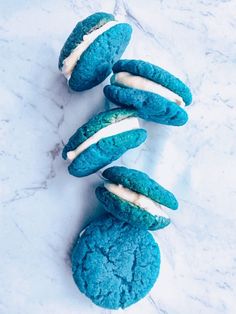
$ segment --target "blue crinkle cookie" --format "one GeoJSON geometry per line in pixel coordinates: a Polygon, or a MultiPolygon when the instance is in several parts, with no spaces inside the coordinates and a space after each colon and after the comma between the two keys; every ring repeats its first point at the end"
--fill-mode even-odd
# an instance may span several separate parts
{"type": "Polygon", "coordinates": [[[141,76],[153,81],[167,88],[178,95],[183,98],[186,106],[190,105],[192,101],[192,95],[190,90],[187,85],[186,85],[179,79],[162,68],[148,62],[140,60],[119,60],[113,67],[113,73],[122,72],[128,72],[134,75],[141,76]]]}
{"type": "Polygon", "coordinates": [[[178,126],[184,125],[188,120],[188,116],[185,110],[175,103],[170,101],[163,97],[159,95],[154,93],[132,88],[126,88],[115,85],[107,85],[104,89],[104,94],[110,101],[119,106],[127,107],[136,109],[140,118],[150,121],[156,122],[162,124],[178,126]]]}
{"type": "MultiPolygon", "coordinates": [[[[117,185],[121,185],[126,188],[132,191],[145,196],[158,203],[174,210],[178,208],[178,203],[174,195],[160,185],[146,174],[140,171],[123,167],[114,166],[106,169],[103,173],[104,178],[117,185]]],[[[170,219],[164,216],[157,214],[155,215],[147,210],[125,200],[109,191],[104,185],[96,188],[96,196],[102,203],[105,209],[119,219],[127,222],[139,228],[143,229],[156,230],[166,227],[170,223],[170,219]]]]}
{"type": "MultiPolygon", "coordinates": [[[[95,172],[117,159],[128,150],[137,147],[145,141],[147,136],[146,130],[138,128],[100,139],[97,143],[91,145],[77,156],[68,167],[69,173],[74,176],[79,177],[86,176],[95,172]]],[[[93,117],[86,123],[78,129],[65,146],[62,153],[62,158],[67,159],[67,153],[76,149],[80,145],[101,129],[106,127],[113,123],[115,123],[127,118],[136,117],[137,115],[136,111],[122,108],[123,109],[115,109],[99,113],[99,114],[93,117]]]]}
{"type": "MultiPolygon", "coordinates": [[[[123,23],[119,23],[106,31],[96,38],[82,54],[80,58],[77,62],[74,68],[68,83],[71,88],[76,91],[81,91],[89,89],[99,84],[111,73],[113,64],[121,57],[130,40],[132,31],[130,25],[123,23]]],[[[83,41],[83,36],[88,34],[94,30],[106,24],[107,22],[115,20],[114,15],[101,12],[99,13],[95,13],[84,20],[78,23],[66,41],[61,51],[59,59],[59,68],[62,69],[64,59],[68,57],[73,50],[83,41]]]]}
{"type": "Polygon", "coordinates": [[[152,236],[149,232],[134,227],[109,215],[104,215],[90,224],[85,230],[75,245],[72,252],[72,267],[73,277],[78,288],[97,305],[106,308],[112,309],[125,308],[137,302],[141,299],[146,296],[153,286],[158,276],[160,267],[160,251],[152,236]]]}

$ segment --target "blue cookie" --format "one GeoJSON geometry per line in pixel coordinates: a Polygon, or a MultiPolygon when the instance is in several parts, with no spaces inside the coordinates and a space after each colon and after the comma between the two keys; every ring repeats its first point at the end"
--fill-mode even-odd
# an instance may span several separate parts
{"type": "Polygon", "coordinates": [[[140,128],[139,125],[136,111],[128,109],[120,108],[102,112],[92,118],[75,132],[63,149],[62,156],[65,159],[69,159],[71,163],[68,168],[70,174],[77,177],[81,177],[86,176],[95,172],[117,159],[129,149],[137,147],[145,141],[147,136],[146,130],[140,128]]]}
{"type": "Polygon", "coordinates": [[[157,230],[166,227],[170,222],[170,218],[165,214],[163,206],[174,210],[178,208],[178,203],[174,195],[168,191],[152,179],[146,174],[140,171],[123,167],[118,167],[116,166],[108,168],[103,172],[103,176],[109,181],[102,186],[96,187],[96,196],[102,203],[107,211],[113,214],[117,218],[123,221],[125,221],[141,229],[157,230]]]}
{"type": "Polygon", "coordinates": [[[160,264],[160,251],[151,234],[145,230],[141,230],[119,220],[112,216],[107,214],[92,222],[85,230],[75,245],[72,252],[72,267],[73,277],[78,288],[97,305],[106,308],[112,309],[125,308],[137,302],[141,299],[146,296],[153,286],[159,274],[160,264]]]}
{"type": "Polygon", "coordinates": [[[109,100],[118,105],[137,109],[138,113],[141,118],[163,124],[180,126],[186,123],[188,119],[186,111],[179,105],[186,106],[192,102],[192,96],[190,90],[184,83],[174,76],[161,68],[150,63],[139,60],[119,60],[113,67],[114,74],[111,79],[111,85],[104,88],[104,94],[109,100]]]}
{"type": "Polygon", "coordinates": [[[69,86],[76,91],[81,91],[89,89],[99,84],[111,73],[113,64],[121,57],[130,40],[132,31],[130,25],[123,23],[118,23],[112,14],[100,12],[88,17],[84,20],[78,23],[66,41],[61,51],[59,58],[59,68],[65,75],[67,77],[69,86]],[[77,52],[77,56],[74,54],[77,52]]]}

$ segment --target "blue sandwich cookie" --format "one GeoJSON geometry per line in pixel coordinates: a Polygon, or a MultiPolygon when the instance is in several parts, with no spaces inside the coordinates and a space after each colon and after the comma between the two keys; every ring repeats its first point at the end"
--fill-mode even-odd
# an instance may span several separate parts
{"type": "Polygon", "coordinates": [[[97,305],[105,308],[112,309],[125,308],[137,302],[148,294],[155,282],[159,274],[160,264],[160,251],[151,234],[147,231],[136,228],[127,223],[107,214],[92,222],[85,230],[79,238],[74,247],[71,255],[73,277],[76,284],[81,292],[83,293],[97,305]]]}
{"type": "Polygon", "coordinates": [[[178,203],[174,195],[149,177],[148,175],[140,171],[123,167],[114,166],[106,169],[103,173],[103,177],[108,180],[104,185],[96,188],[96,195],[103,205],[106,210],[111,213],[117,218],[141,229],[157,230],[165,227],[170,224],[170,219],[165,212],[165,207],[167,207],[174,210],[178,208],[178,203]]]}
{"type": "Polygon", "coordinates": [[[68,168],[70,174],[77,177],[82,177],[93,173],[117,159],[128,150],[137,147],[146,140],[147,135],[146,130],[140,128],[136,110],[121,108],[102,112],[90,119],[88,122],[78,129],[65,146],[62,153],[62,157],[71,161],[71,163],[68,168]]]}
{"type": "Polygon", "coordinates": [[[137,109],[138,113],[141,118],[163,124],[179,126],[185,124],[189,118],[183,107],[188,106],[192,100],[192,96],[190,90],[182,81],[163,69],[150,63],[139,60],[119,60],[113,67],[114,74],[111,79],[111,85],[105,86],[104,91],[105,96],[112,102],[118,105],[137,109]]]}
{"type": "Polygon", "coordinates": [[[113,64],[121,57],[130,40],[132,29],[128,24],[116,21],[113,15],[107,13],[99,12],[88,17],[84,20],[78,23],[66,41],[61,51],[59,58],[59,68],[67,78],[70,88],[76,91],[81,91],[89,89],[99,84],[111,73],[113,64]]]}

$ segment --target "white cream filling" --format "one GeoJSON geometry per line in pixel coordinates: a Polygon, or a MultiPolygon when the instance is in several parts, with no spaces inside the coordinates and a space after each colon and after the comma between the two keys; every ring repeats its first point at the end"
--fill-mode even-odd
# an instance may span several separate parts
{"type": "Polygon", "coordinates": [[[123,199],[124,200],[129,202],[144,209],[154,216],[160,216],[169,219],[168,215],[161,209],[163,208],[167,208],[163,205],[161,205],[149,198],[144,195],[135,192],[119,184],[119,185],[111,183],[105,183],[104,186],[108,191],[123,199]]]}
{"type": "Polygon", "coordinates": [[[104,138],[116,135],[120,133],[125,132],[130,130],[139,129],[140,127],[139,123],[138,118],[134,117],[130,117],[117,122],[111,124],[101,129],[78,146],[75,150],[67,152],[67,158],[71,161],[73,160],[80,154],[90,146],[97,143],[97,142],[103,138],[104,138]]]}
{"type": "Polygon", "coordinates": [[[182,107],[186,107],[182,97],[181,97],[165,87],[155,82],[141,76],[137,76],[132,74],[128,72],[120,72],[115,74],[114,79],[115,79],[115,83],[129,87],[151,92],[158,94],[177,104],[182,107]]]}
{"type": "Polygon", "coordinates": [[[77,45],[77,46],[63,62],[63,64],[62,71],[65,77],[69,80],[73,71],[74,68],[77,62],[80,58],[83,53],[97,38],[97,37],[101,35],[108,30],[119,23],[120,22],[114,21],[110,21],[105,24],[99,28],[86,35],[83,36],[83,41],[77,45]]]}

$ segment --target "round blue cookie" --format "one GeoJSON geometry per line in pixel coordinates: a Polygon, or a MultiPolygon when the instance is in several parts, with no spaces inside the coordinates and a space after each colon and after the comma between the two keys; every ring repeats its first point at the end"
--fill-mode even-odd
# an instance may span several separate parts
{"type": "Polygon", "coordinates": [[[167,125],[180,126],[185,124],[188,120],[188,116],[185,110],[175,103],[170,101],[163,97],[159,95],[154,93],[132,88],[118,86],[116,85],[107,85],[104,89],[104,94],[110,101],[119,106],[136,109],[140,118],[158,123],[167,125]]]}
{"type": "MultiPolygon", "coordinates": [[[[111,73],[113,64],[121,57],[130,40],[132,31],[131,27],[126,23],[120,23],[115,25],[97,37],[82,54],[76,64],[68,81],[69,86],[76,91],[81,91],[89,89],[99,84],[111,73]]],[[[61,51],[59,58],[59,69],[63,68],[63,62],[70,54],[83,40],[84,35],[88,35],[92,31],[101,27],[107,23],[115,20],[114,15],[101,12],[100,13],[96,13],[88,17],[84,20],[78,23],[66,41],[61,51]]]]}
{"type": "MultiPolygon", "coordinates": [[[[139,128],[119,133],[116,135],[105,137],[99,140],[80,153],[71,163],[68,168],[70,174],[77,177],[82,177],[93,173],[117,159],[128,150],[137,147],[145,141],[147,136],[146,130],[139,128]]],[[[118,122],[127,118],[136,117],[137,115],[136,110],[122,109],[115,109],[103,112],[102,112],[92,118],[86,123],[78,129],[65,146],[62,153],[62,158],[67,159],[67,153],[74,150],[79,146],[95,134],[101,129],[106,127],[113,123],[118,122]]]]}
{"type": "Polygon", "coordinates": [[[146,296],[153,286],[159,274],[160,264],[160,251],[151,234],[145,230],[141,230],[121,221],[110,215],[104,215],[90,224],[81,235],[73,248],[71,257],[73,277],[80,291],[92,300],[96,305],[106,308],[111,309],[125,308],[137,302],[141,299],[146,296]]]}
{"type": "MultiPolygon", "coordinates": [[[[119,219],[127,222],[141,229],[157,230],[165,227],[170,224],[170,219],[165,214],[161,215],[159,212],[155,213],[155,208],[150,212],[144,208],[126,200],[110,191],[106,185],[104,186],[100,186],[96,188],[96,195],[103,205],[105,209],[119,219]]],[[[159,204],[174,210],[178,208],[178,203],[174,195],[148,176],[148,175],[138,170],[115,166],[106,169],[103,173],[104,178],[108,179],[110,183],[123,187],[146,197],[159,204]]]]}
{"type": "Polygon", "coordinates": [[[167,71],[155,65],[145,61],[139,60],[119,60],[113,67],[113,73],[124,72],[128,72],[134,75],[141,76],[157,83],[167,88],[181,97],[184,101],[186,106],[190,105],[192,101],[192,95],[190,90],[186,84],[185,84],[179,79],[167,71]]]}

